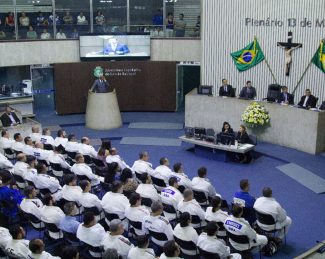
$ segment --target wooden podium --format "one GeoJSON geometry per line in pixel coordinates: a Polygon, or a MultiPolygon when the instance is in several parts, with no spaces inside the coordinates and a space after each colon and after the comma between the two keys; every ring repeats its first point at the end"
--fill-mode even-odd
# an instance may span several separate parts
{"type": "Polygon", "coordinates": [[[116,94],[115,89],[113,90],[115,91],[107,93],[98,93],[88,92],[88,98],[86,112],[86,127],[93,129],[100,130],[106,130],[121,127],[122,121],[116,94]]]}

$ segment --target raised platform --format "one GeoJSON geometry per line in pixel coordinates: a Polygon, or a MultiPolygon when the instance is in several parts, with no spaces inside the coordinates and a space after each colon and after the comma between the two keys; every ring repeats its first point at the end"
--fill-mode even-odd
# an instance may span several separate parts
{"type": "MultiPolygon", "coordinates": [[[[319,153],[325,151],[325,112],[311,111],[273,103],[262,102],[265,107],[269,112],[271,119],[271,125],[263,130],[256,132],[249,130],[249,132],[258,136],[258,140],[264,141],[292,148],[313,154],[319,153]]],[[[242,123],[241,116],[245,109],[252,101],[233,98],[212,97],[203,95],[197,95],[193,91],[185,96],[185,127],[197,127],[212,128],[218,133],[221,129],[224,121],[228,121],[236,132],[242,123]]]]}

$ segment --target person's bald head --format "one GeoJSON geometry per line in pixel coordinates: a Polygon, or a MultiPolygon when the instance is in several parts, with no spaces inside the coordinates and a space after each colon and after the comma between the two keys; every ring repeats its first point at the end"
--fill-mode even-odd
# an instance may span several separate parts
{"type": "Polygon", "coordinates": [[[90,143],[90,141],[88,137],[82,137],[81,142],[82,144],[86,144],[89,145],[90,143]]]}
{"type": "Polygon", "coordinates": [[[26,155],[23,153],[19,153],[21,154],[18,154],[16,158],[18,162],[19,161],[22,162],[26,162],[26,155]]]}
{"type": "Polygon", "coordinates": [[[40,142],[36,142],[35,145],[36,148],[44,149],[44,145],[40,142]]]}
{"type": "Polygon", "coordinates": [[[32,133],[39,133],[39,127],[37,126],[33,126],[32,129],[32,133]]]}

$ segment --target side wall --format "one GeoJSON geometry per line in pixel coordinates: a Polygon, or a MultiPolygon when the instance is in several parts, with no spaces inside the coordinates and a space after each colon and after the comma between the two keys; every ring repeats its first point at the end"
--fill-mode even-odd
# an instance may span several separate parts
{"type": "MultiPolygon", "coordinates": [[[[202,84],[220,86],[222,78],[228,78],[231,84],[237,88],[237,95],[247,80],[251,80],[253,85],[257,88],[258,98],[266,97],[267,86],[274,81],[267,66],[264,62],[245,72],[238,72],[232,60],[230,53],[244,48],[256,36],[275,76],[279,84],[288,86],[290,92],[294,89],[316,51],[321,40],[324,36],[325,21],[324,16],[325,2],[321,0],[297,0],[293,1],[285,0],[217,0],[204,0],[202,2],[202,53],[201,74],[202,84]],[[285,56],[284,49],[277,47],[277,42],[287,42],[289,30],[293,33],[293,42],[302,43],[303,47],[292,51],[292,64],[289,78],[285,75],[285,56]]],[[[307,71],[296,91],[295,95],[296,103],[306,88],[310,88],[315,96],[320,98],[318,104],[325,99],[325,76],[313,63],[307,71]]]]}

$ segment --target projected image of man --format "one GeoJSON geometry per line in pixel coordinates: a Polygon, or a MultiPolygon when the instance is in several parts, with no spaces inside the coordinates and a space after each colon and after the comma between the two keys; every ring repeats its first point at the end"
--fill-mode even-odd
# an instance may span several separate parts
{"type": "Polygon", "coordinates": [[[109,39],[108,43],[104,48],[103,53],[104,51],[104,55],[122,55],[126,54],[130,52],[127,45],[119,43],[116,38],[112,38],[110,39],[109,39]]]}

